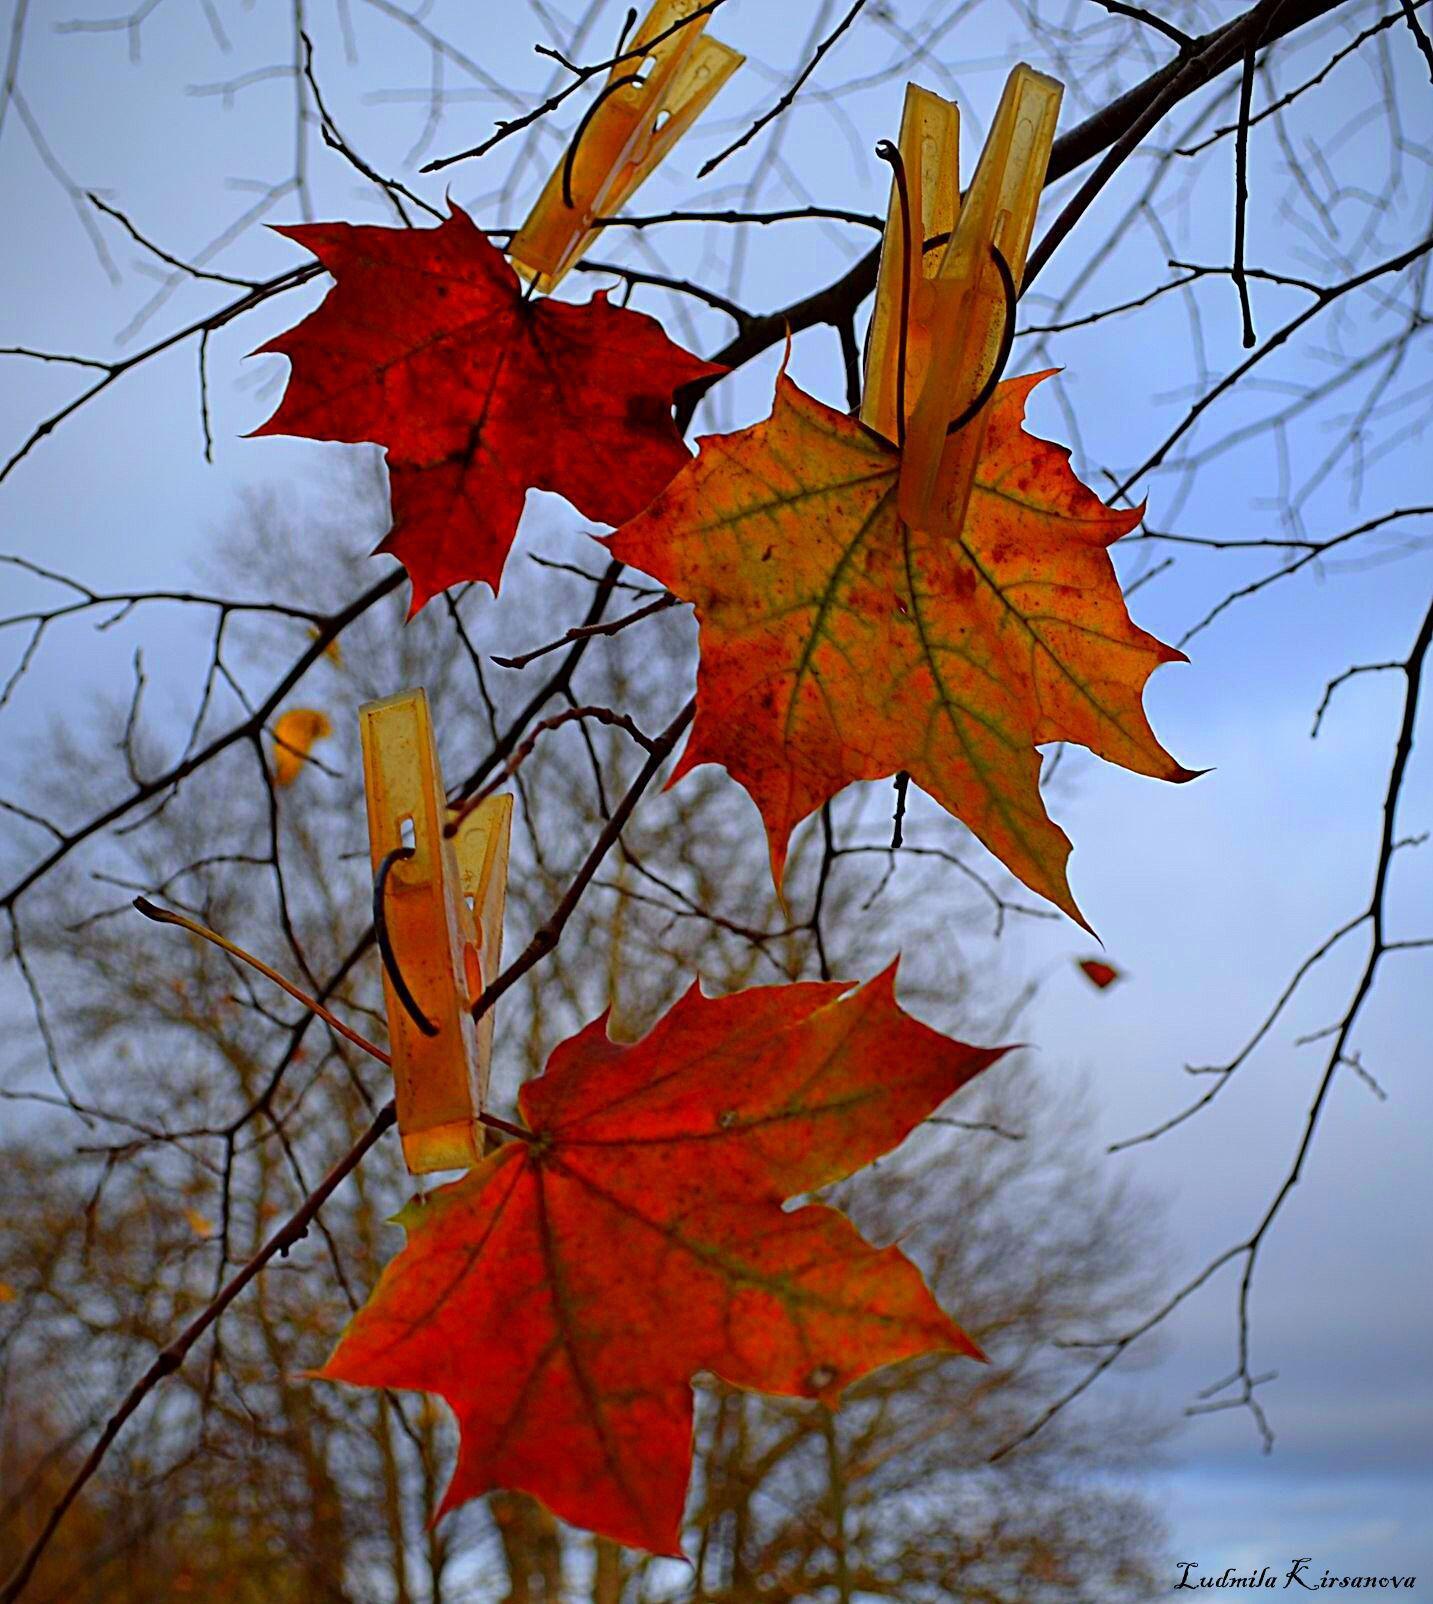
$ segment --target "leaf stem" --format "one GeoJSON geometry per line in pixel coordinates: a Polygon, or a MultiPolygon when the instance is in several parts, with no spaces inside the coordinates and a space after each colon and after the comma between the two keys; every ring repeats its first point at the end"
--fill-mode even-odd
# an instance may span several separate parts
{"type": "Polygon", "coordinates": [[[477,1122],[485,1127],[530,1144],[535,1143],[537,1138],[532,1131],[494,1115],[479,1112],[476,1116],[477,1122]]]}

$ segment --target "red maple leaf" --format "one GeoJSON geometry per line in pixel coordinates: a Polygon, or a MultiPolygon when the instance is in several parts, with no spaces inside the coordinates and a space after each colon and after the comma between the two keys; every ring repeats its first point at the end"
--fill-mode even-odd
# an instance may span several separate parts
{"type": "Polygon", "coordinates": [[[896,1247],[874,1248],[832,1207],[782,1208],[787,1199],[834,1182],[883,1153],[1003,1051],[958,1044],[905,1015],[894,1001],[895,967],[852,994],[843,982],[773,986],[710,1000],[694,988],[635,1046],[612,1043],[601,1018],[554,1051],[544,1075],[523,1088],[518,1105],[528,1128],[460,1180],[411,1205],[401,1218],[409,1237],[320,1374],[330,1379],[441,1394],[462,1427],[457,1464],[439,1513],[497,1486],[529,1491],[570,1522],[657,1552],[676,1554],[691,1457],[693,1373],[708,1370],[732,1384],[835,1403],[844,1387],[877,1367],[927,1351],[980,1352],[937,1305],[915,1267],[896,1247]]]}
{"type": "Polygon", "coordinates": [[[386,446],[393,508],[393,526],[379,548],[402,561],[413,583],[412,611],[451,584],[478,579],[496,592],[529,487],[558,492],[588,518],[615,525],[637,514],[690,458],[671,413],[674,391],[693,380],[725,371],[673,343],[651,317],[610,305],[602,291],[585,305],[526,298],[514,271],[460,208],[436,228],[420,230],[328,223],[279,229],[316,256],[336,281],[323,303],[298,325],[259,348],[291,358],[293,373],[279,408],[256,432],[386,446]]]}

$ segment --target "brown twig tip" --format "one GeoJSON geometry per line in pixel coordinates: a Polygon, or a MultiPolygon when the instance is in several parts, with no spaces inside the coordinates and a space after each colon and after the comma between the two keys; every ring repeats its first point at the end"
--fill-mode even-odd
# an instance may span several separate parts
{"type": "Polygon", "coordinates": [[[1182,54],[1195,50],[1198,43],[1193,37],[1166,20],[1146,9],[1127,3],[1123,0],[1096,0],[1104,9],[1112,14],[1124,16],[1141,23],[1161,33],[1176,44],[1182,54]]]}
{"type": "Polygon", "coordinates": [[[199,939],[208,942],[238,961],[247,965],[284,991],[341,1036],[381,1063],[389,1066],[392,1061],[390,1054],[347,1025],[318,1000],[304,991],[271,966],[224,936],[195,920],[162,908],[142,895],[133,899],[134,909],[152,921],[180,928],[199,939]]]}

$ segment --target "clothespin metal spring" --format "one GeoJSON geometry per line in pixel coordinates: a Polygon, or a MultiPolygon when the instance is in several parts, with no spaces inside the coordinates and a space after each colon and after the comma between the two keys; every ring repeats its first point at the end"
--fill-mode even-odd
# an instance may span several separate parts
{"type": "Polygon", "coordinates": [[[1005,320],[998,353],[990,372],[980,391],[972,401],[947,427],[947,437],[955,434],[972,422],[992,397],[1005,372],[1013,346],[1017,300],[1017,292],[1011,268],[998,246],[991,242],[990,253],[1000,278],[1005,297],[1005,320]]]}
{"type": "Polygon", "coordinates": [[[431,1038],[438,1034],[438,1027],[425,1014],[416,1000],[404,976],[389,934],[385,903],[385,895],[388,875],[395,862],[412,859],[415,855],[414,847],[400,846],[389,851],[380,862],[373,882],[373,921],[375,937],[384,969],[396,996],[412,1021],[424,1035],[431,1038]]]}
{"type": "MultiPolygon", "coordinates": [[[[875,146],[875,154],[892,167],[902,222],[902,278],[898,317],[897,363],[895,372],[897,445],[903,448],[906,425],[905,391],[912,290],[912,262],[923,252],[926,242],[915,237],[904,159],[898,146],[884,138],[875,146]]],[[[977,416],[992,397],[1007,368],[1013,345],[1018,294],[1011,268],[998,246],[992,242],[988,248],[999,276],[1005,301],[1004,320],[1000,344],[992,368],[976,396],[946,428],[947,437],[956,434],[977,416]]],[[[932,243],[948,243],[948,236],[932,243]]]]}

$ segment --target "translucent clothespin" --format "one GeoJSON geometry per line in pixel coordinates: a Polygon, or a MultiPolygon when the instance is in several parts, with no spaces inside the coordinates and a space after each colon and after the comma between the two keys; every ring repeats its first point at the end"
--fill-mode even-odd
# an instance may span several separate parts
{"type": "Polygon", "coordinates": [[[955,104],[915,84],[907,84],[898,148],[906,185],[911,231],[920,244],[907,241],[905,212],[898,183],[893,181],[866,354],[860,420],[892,442],[899,442],[902,427],[897,420],[898,398],[904,392],[909,411],[929,362],[930,324],[934,308],[933,278],[956,224],[960,202],[958,175],[959,115],[955,104]],[[902,385],[901,321],[906,292],[905,263],[908,248],[912,257],[902,385]],[[926,250],[924,242],[935,239],[940,242],[926,250]]]}
{"type": "Polygon", "coordinates": [[[405,1161],[412,1174],[471,1167],[483,1157],[485,1132],[475,1119],[485,1104],[493,1025],[491,1010],[475,1025],[469,1008],[500,967],[512,803],[510,795],[493,796],[469,813],[451,839],[443,834],[449,819],[426,694],[419,688],[366,704],[359,710],[374,889],[375,928],[380,948],[398,1119],[405,1161]]]}
{"type": "Polygon", "coordinates": [[[920,335],[928,353],[914,386],[907,368],[907,415],[898,502],[902,518],[913,527],[959,530],[963,524],[985,432],[988,379],[998,370],[1013,327],[1014,303],[1021,284],[1037,208],[1048,165],[1063,88],[1059,82],[1020,63],[1012,71],[951,236],[933,276],[922,285],[931,305],[920,335]]]}
{"type": "Polygon", "coordinates": [[[587,249],[595,233],[593,219],[619,211],[701,113],[745,57],[703,33],[708,15],[698,14],[701,0],[657,0],[609,73],[606,84],[579,125],[561,165],[553,172],[527,219],[507,249],[515,267],[548,294],[587,249]]]}

